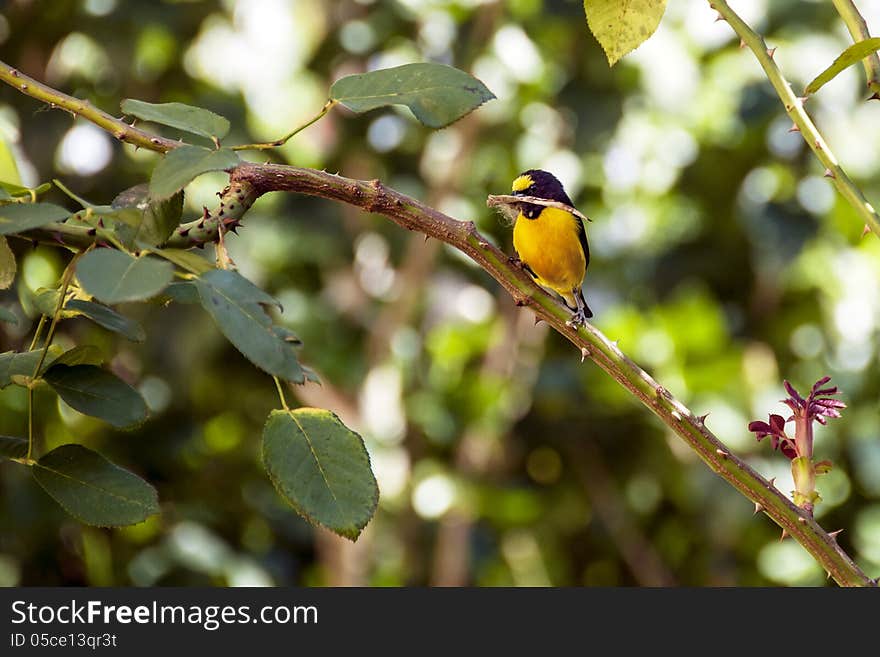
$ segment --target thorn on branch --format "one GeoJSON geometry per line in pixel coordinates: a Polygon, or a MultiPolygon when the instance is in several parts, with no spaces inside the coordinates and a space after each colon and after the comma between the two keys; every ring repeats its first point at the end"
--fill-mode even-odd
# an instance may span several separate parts
{"type": "Polygon", "coordinates": [[[741,38],[740,40],[739,47],[740,49],[745,48],[747,44],[746,44],[745,40],[741,38]]]}
{"type": "Polygon", "coordinates": [[[795,124],[793,123],[791,127],[788,130],[789,133],[800,132],[800,128],[795,124]]]}
{"type": "Polygon", "coordinates": [[[721,13],[719,12],[716,17],[714,21],[715,22],[724,21],[725,19],[721,13]]]}
{"type": "Polygon", "coordinates": [[[829,532],[829,535],[836,543],[838,535],[842,533],[845,529],[841,529],[831,532],[829,532]]]}
{"type": "Polygon", "coordinates": [[[728,451],[719,448],[717,450],[716,448],[716,453],[721,459],[726,460],[730,455],[728,451]]]}
{"type": "Polygon", "coordinates": [[[867,100],[867,101],[874,100],[880,100],[880,93],[876,92],[875,91],[867,100]]]}
{"type": "Polygon", "coordinates": [[[544,320],[540,317],[536,315],[534,321],[534,325],[537,326],[537,324],[544,320]]]}
{"type": "Polygon", "coordinates": [[[587,357],[591,357],[591,353],[589,349],[585,347],[582,347],[580,351],[581,351],[581,363],[583,363],[587,357]]]}
{"type": "Polygon", "coordinates": [[[798,522],[802,524],[806,524],[807,523],[807,519],[802,516],[799,516],[798,518],[798,522]]]}
{"type": "Polygon", "coordinates": [[[753,515],[756,515],[764,510],[764,506],[759,503],[760,502],[755,502],[754,507],[754,511],[753,515]]]}
{"type": "Polygon", "coordinates": [[[774,48],[768,48],[766,51],[768,56],[772,59],[774,58],[775,53],[777,49],[777,47],[772,47],[774,48]]]}
{"type": "Polygon", "coordinates": [[[708,412],[702,415],[696,417],[697,422],[705,426],[705,424],[707,417],[711,414],[708,412]]]}
{"type": "Polygon", "coordinates": [[[780,543],[781,542],[787,537],[788,537],[788,532],[783,527],[780,539],[780,543]]]}
{"type": "Polygon", "coordinates": [[[834,179],[836,178],[836,174],[830,169],[826,168],[823,174],[823,177],[834,179]]]}
{"type": "Polygon", "coordinates": [[[773,478],[769,479],[768,483],[771,488],[775,488],[775,483],[776,477],[771,477],[773,478]]]}
{"type": "Polygon", "coordinates": [[[869,225],[865,223],[861,236],[863,238],[867,235],[871,233],[871,229],[869,225]]]}

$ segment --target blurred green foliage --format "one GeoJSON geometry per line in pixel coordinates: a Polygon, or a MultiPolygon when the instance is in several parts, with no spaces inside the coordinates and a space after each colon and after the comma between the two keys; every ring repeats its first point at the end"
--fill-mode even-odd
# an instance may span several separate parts
{"type": "MultiPolygon", "coordinates": [[[[657,34],[612,69],[587,29],[580,0],[284,0],[126,3],[109,0],[11,0],[0,9],[2,58],[28,74],[115,113],[122,97],[210,107],[233,122],[228,144],[276,139],[320,110],[332,82],[343,75],[415,61],[440,61],[474,73],[499,97],[452,127],[433,133],[401,108],[357,116],[339,108],[274,153],[250,155],[382,181],[462,219],[474,219],[489,238],[510,250],[510,227],[483,205],[487,193],[504,193],[517,172],[538,166],[555,172],[586,215],[593,259],[584,288],[599,327],[697,413],[709,412],[708,427],[787,493],[792,488],[787,460],[747,433],[747,421],[781,411],[782,377],[803,388],[826,373],[842,388],[849,410],[816,435],[816,456],[834,460],[836,470],[819,479],[819,521],[828,529],[846,528],[839,541],[874,578],[880,573],[880,456],[877,365],[880,310],[880,243],[862,234],[853,211],[830,187],[754,61],[702,0],[671,2],[657,34]]],[[[155,304],[122,307],[146,328],[147,342],[135,345],[84,320],[65,321],[58,338],[61,345],[97,344],[119,375],[136,382],[152,409],[152,420],[134,432],[118,432],[57,402],[48,391],[36,395],[46,450],[69,441],[93,447],[157,485],[163,514],[118,531],[85,528],[63,514],[16,463],[0,464],[0,585],[244,584],[711,585],[823,584],[826,576],[795,542],[778,543],[778,530],[610,379],[519,308],[484,273],[450,250],[374,216],[318,199],[272,193],[259,201],[228,245],[241,272],[281,299],[284,321],[304,342],[302,357],[324,380],[293,390],[298,403],[330,408],[366,439],[381,491],[378,514],[355,545],[310,527],[279,499],[259,462],[259,435],[276,398],[272,383],[235,351],[197,306],[155,304]]],[[[11,145],[26,185],[56,178],[98,204],[147,178],[158,157],[115,144],[110,136],[5,88],[0,89],[0,135],[11,145]]],[[[741,11],[778,48],[775,57],[797,90],[830,63],[850,41],[830,2],[759,0],[741,11]]],[[[853,66],[823,88],[808,106],[832,148],[871,200],[880,196],[880,133],[880,105],[864,103],[862,70],[853,66]]],[[[19,277],[0,305],[32,312],[36,289],[55,284],[66,257],[58,250],[16,242],[19,277]]],[[[25,391],[14,386],[0,392],[0,434],[21,435],[26,426],[25,391]]],[[[194,217],[224,184],[224,174],[207,174],[188,187],[185,212],[194,217]]],[[[26,348],[33,320],[24,316],[18,325],[1,325],[0,350],[26,348]]],[[[867,6],[869,25],[880,31],[880,12],[867,6]]],[[[46,200],[69,203],[56,189],[46,200]]]]}

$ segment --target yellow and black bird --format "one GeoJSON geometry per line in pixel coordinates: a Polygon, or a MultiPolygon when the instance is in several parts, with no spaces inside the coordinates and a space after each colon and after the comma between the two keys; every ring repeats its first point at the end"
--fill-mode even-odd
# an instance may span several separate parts
{"type": "MultiPolygon", "coordinates": [[[[539,285],[560,295],[573,313],[570,324],[582,324],[593,315],[583,298],[582,285],[590,258],[585,228],[581,219],[566,210],[524,202],[519,204],[513,232],[513,244],[520,260],[539,285]]],[[[517,177],[512,183],[512,195],[517,196],[528,196],[555,201],[574,208],[573,203],[556,177],[550,173],[542,170],[528,170],[517,177]]]]}

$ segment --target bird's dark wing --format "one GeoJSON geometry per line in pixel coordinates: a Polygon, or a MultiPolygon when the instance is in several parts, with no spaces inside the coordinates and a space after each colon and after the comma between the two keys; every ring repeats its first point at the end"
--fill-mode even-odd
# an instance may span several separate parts
{"type": "Polygon", "coordinates": [[[585,268],[588,267],[590,260],[590,254],[584,223],[579,217],[572,215],[572,219],[576,222],[576,228],[578,236],[585,258],[585,268]]]}

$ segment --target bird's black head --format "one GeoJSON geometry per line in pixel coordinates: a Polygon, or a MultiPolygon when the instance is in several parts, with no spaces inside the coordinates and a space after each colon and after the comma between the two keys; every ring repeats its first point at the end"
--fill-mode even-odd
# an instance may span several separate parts
{"type": "Polygon", "coordinates": [[[531,196],[561,202],[573,207],[573,204],[559,180],[549,172],[537,169],[522,172],[512,183],[512,195],[523,196],[531,196]]]}
{"type": "MultiPolygon", "coordinates": [[[[558,179],[549,172],[537,169],[522,172],[512,183],[512,192],[513,196],[530,196],[559,202],[574,206],[558,179]]],[[[518,208],[526,218],[535,219],[543,211],[543,206],[527,203],[521,203],[518,208]]]]}

